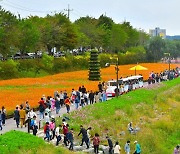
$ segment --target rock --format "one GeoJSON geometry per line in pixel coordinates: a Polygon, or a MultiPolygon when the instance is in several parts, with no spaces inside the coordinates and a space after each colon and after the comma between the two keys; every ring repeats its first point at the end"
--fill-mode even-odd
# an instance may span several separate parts
{"type": "Polygon", "coordinates": [[[125,131],[121,131],[120,134],[122,136],[124,136],[125,135],[125,131]]]}
{"type": "Polygon", "coordinates": [[[83,150],[83,152],[90,153],[94,153],[94,148],[91,148],[83,150]]]}
{"type": "Polygon", "coordinates": [[[100,145],[99,147],[103,152],[105,154],[109,154],[109,147],[108,146],[100,145]]]}
{"type": "Polygon", "coordinates": [[[74,151],[82,151],[86,149],[86,146],[74,146],[74,151]]]}

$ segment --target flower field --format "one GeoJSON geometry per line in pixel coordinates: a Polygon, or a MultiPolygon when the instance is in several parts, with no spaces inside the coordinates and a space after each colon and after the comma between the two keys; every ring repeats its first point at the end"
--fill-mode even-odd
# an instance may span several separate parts
{"type": "MultiPolygon", "coordinates": [[[[52,96],[55,90],[61,91],[62,90],[66,90],[70,93],[72,88],[76,89],[80,86],[84,84],[88,91],[89,90],[97,90],[97,87],[98,81],[89,81],[88,78],[88,71],[79,71],[64,73],[57,74],[55,75],[38,78],[26,78],[18,79],[6,80],[0,81],[0,108],[3,104],[5,106],[7,110],[11,110],[15,108],[15,106],[23,103],[27,100],[29,101],[30,105],[34,107],[37,106],[37,103],[43,94],[47,96],[49,95],[52,96]]],[[[151,71],[158,72],[160,72],[166,69],[168,69],[168,64],[154,63],[144,63],[139,65],[148,68],[148,70],[142,71],[137,71],[137,74],[142,74],[144,77],[144,79],[147,79],[151,71]]],[[[114,66],[110,66],[110,67],[102,69],[101,68],[102,81],[107,81],[111,79],[116,79],[115,68],[114,66]]],[[[134,66],[133,64],[130,65],[125,65],[119,66],[120,70],[119,72],[119,76],[125,77],[129,75],[134,75],[134,71],[131,71],[128,69],[134,66]]],[[[180,67],[180,64],[171,64],[171,68],[180,67]]]]}

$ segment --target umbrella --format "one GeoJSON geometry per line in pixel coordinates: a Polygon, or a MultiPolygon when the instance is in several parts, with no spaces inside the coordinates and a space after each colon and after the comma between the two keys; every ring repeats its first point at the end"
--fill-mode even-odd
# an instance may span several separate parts
{"type": "Polygon", "coordinates": [[[135,74],[136,76],[136,71],[139,70],[148,70],[148,69],[140,65],[137,65],[133,67],[128,70],[135,70],[135,74]]]}

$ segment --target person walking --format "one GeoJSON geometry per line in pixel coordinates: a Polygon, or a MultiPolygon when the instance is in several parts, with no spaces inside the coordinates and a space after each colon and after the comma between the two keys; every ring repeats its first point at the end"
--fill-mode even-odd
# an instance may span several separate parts
{"type": "Polygon", "coordinates": [[[126,153],[126,154],[130,154],[130,141],[128,140],[125,145],[124,149],[126,153]]]}
{"type": "Polygon", "coordinates": [[[114,154],[120,154],[121,148],[119,145],[119,144],[118,140],[115,144],[114,150],[114,154]]]}
{"type": "Polygon", "coordinates": [[[37,125],[36,116],[34,114],[33,119],[31,119],[30,127],[33,131],[33,135],[36,136],[38,127],[37,125]]]}
{"type": "Polygon", "coordinates": [[[23,105],[22,107],[21,105],[19,113],[20,117],[20,123],[21,129],[25,123],[26,113],[27,112],[23,109],[23,105]]]}
{"type": "Polygon", "coordinates": [[[1,111],[2,117],[2,125],[6,126],[5,125],[6,115],[6,110],[4,106],[2,106],[2,111],[1,109],[2,113],[1,111]]]}
{"type": "Polygon", "coordinates": [[[26,101],[25,107],[26,115],[30,110],[30,106],[28,101],[26,101]]]}
{"type": "Polygon", "coordinates": [[[87,130],[88,142],[89,146],[90,144],[91,133],[90,133],[92,129],[90,126],[87,130]]]}
{"type": "Polygon", "coordinates": [[[61,108],[64,104],[64,95],[62,91],[60,91],[59,95],[61,108]]]}
{"type": "Polygon", "coordinates": [[[0,130],[2,130],[2,111],[0,109],[0,130]]]}
{"type": "Polygon", "coordinates": [[[95,103],[94,102],[94,92],[93,94],[92,89],[89,94],[90,105],[91,104],[95,103]]]}
{"type": "Polygon", "coordinates": [[[109,137],[108,135],[106,138],[108,142],[109,150],[109,154],[113,154],[113,145],[112,141],[109,137]]]}
{"type": "Polygon", "coordinates": [[[40,119],[41,121],[44,117],[44,112],[46,107],[44,101],[42,97],[41,100],[37,103],[39,103],[39,111],[40,119]]]}
{"type": "Polygon", "coordinates": [[[135,150],[134,154],[140,154],[141,153],[141,149],[140,144],[136,141],[134,142],[135,146],[135,150]]]}
{"type": "Polygon", "coordinates": [[[86,89],[83,84],[81,90],[81,91],[83,95],[86,91],[86,89]]]}
{"type": "Polygon", "coordinates": [[[56,130],[55,126],[56,128],[55,124],[55,120],[56,119],[52,118],[50,123],[49,124],[51,133],[52,131],[52,135],[51,139],[54,139],[55,135],[55,128],[56,130]]]}
{"type": "Polygon", "coordinates": [[[78,96],[76,96],[75,99],[75,107],[78,111],[80,100],[78,96]]]}
{"type": "Polygon", "coordinates": [[[81,125],[80,127],[80,131],[78,135],[78,137],[81,133],[82,135],[82,142],[80,146],[83,146],[84,141],[85,142],[88,150],[89,148],[89,146],[88,141],[89,141],[86,129],[82,127],[84,126],[81,125]]]}
{"type": "Polygon", "coordinates": [[[105,91],[103,89],[102,96],[102,102],[103,102],[107,101],[107,96],[105,91]]]}
{"type": "Polygon", "coordinates": [[[56,110],[56,114],[59,114],[60,108],[60,102],[56,97],[55,99],[55,104],[56,110]]]}
{"type": "Polygon", "coordinates": [[[102,82],[99,82],[98,87],[99,91],[102,92],[103,88],[102,84],[100,83],[102,82]]]}
{"type": "Polygon", "coordinates": [[[68,126],[67,125],[69,124],[65,125],[63,123],[63,131],[64,137],[64,141],[63,141],[65,146],[68,146],[67,142],[68,142],[67,136],[68,132],[68,126]]]}
{"type": "Polygon", "coordinates": [[[180,146],[178,144],[174,149],[174,153],[172,154],[180,154],[180,146]]]}
{"type": "Polygon", "coordinates": [[[19,126],[20,118],[19,109],[17,106],[16,109],[14,111],[14,120],[16,121],[17,129],[19,126]]]}
{"type": "Polygon", "coordinates": [[[68,96],[65,100],[66,110],[67,108],[67,113],[71,112],[70,111],[70,105],[71,103],[69,98],[68,96]]]}
{"type": "Polygon", "coordinates": [[[69,150],[73,150],[73,145],[74,147],[73,143],[74,139],[73,134],[73,127],[68,134],[68,137],[67,137],[70,143],[69,150]]]}
{"type": "Polygon", "coordinates": [[[50,140],[50,133],[49,122],[46,122],[45,126],[44,127],[44,133],[45,135],[44,140],[47,139],[48,139],[48,143],[50,140]]]}
{"type": "Polygon", "coordinates": [[[60,141],[61,141],[60,130],[61,125],[57,126],[59,127],[56,127],[55,133],[57,141],[56,139],[56,146],[58,146],[60,141]]]}
{"type": "Polygon", "coordinates": [[[99,148],[100,139],[99,138],[99,134],[97,133],[96,132],[94,137],[93,138],[94,153],[97,154],[98,154],[99,148]]]}

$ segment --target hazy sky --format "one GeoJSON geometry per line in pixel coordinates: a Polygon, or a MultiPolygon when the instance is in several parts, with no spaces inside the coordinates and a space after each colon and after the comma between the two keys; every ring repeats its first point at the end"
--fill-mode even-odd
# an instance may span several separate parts
{"type": "Polygon", "coordinates": [[[70,13],[70,20],[73,21],[83,16],[87,15],[98,18],[101,14],[105,14],[113,19],[117,24],[125,20],[131,22],[134,28],[139,28],[143,29],[148,32],[151,28],[159,27],[166,30],[168,35],[180,35],[180,0],[0,0],[0,5],[4,8],[11,11],[17,15],[19,13],[23,17],[27,17],[28,15],[32,15],[45,16],[47,13],[63,11],[68,8],[68,4],[70,4],[70,9],[74,9],[70,13]]]}

